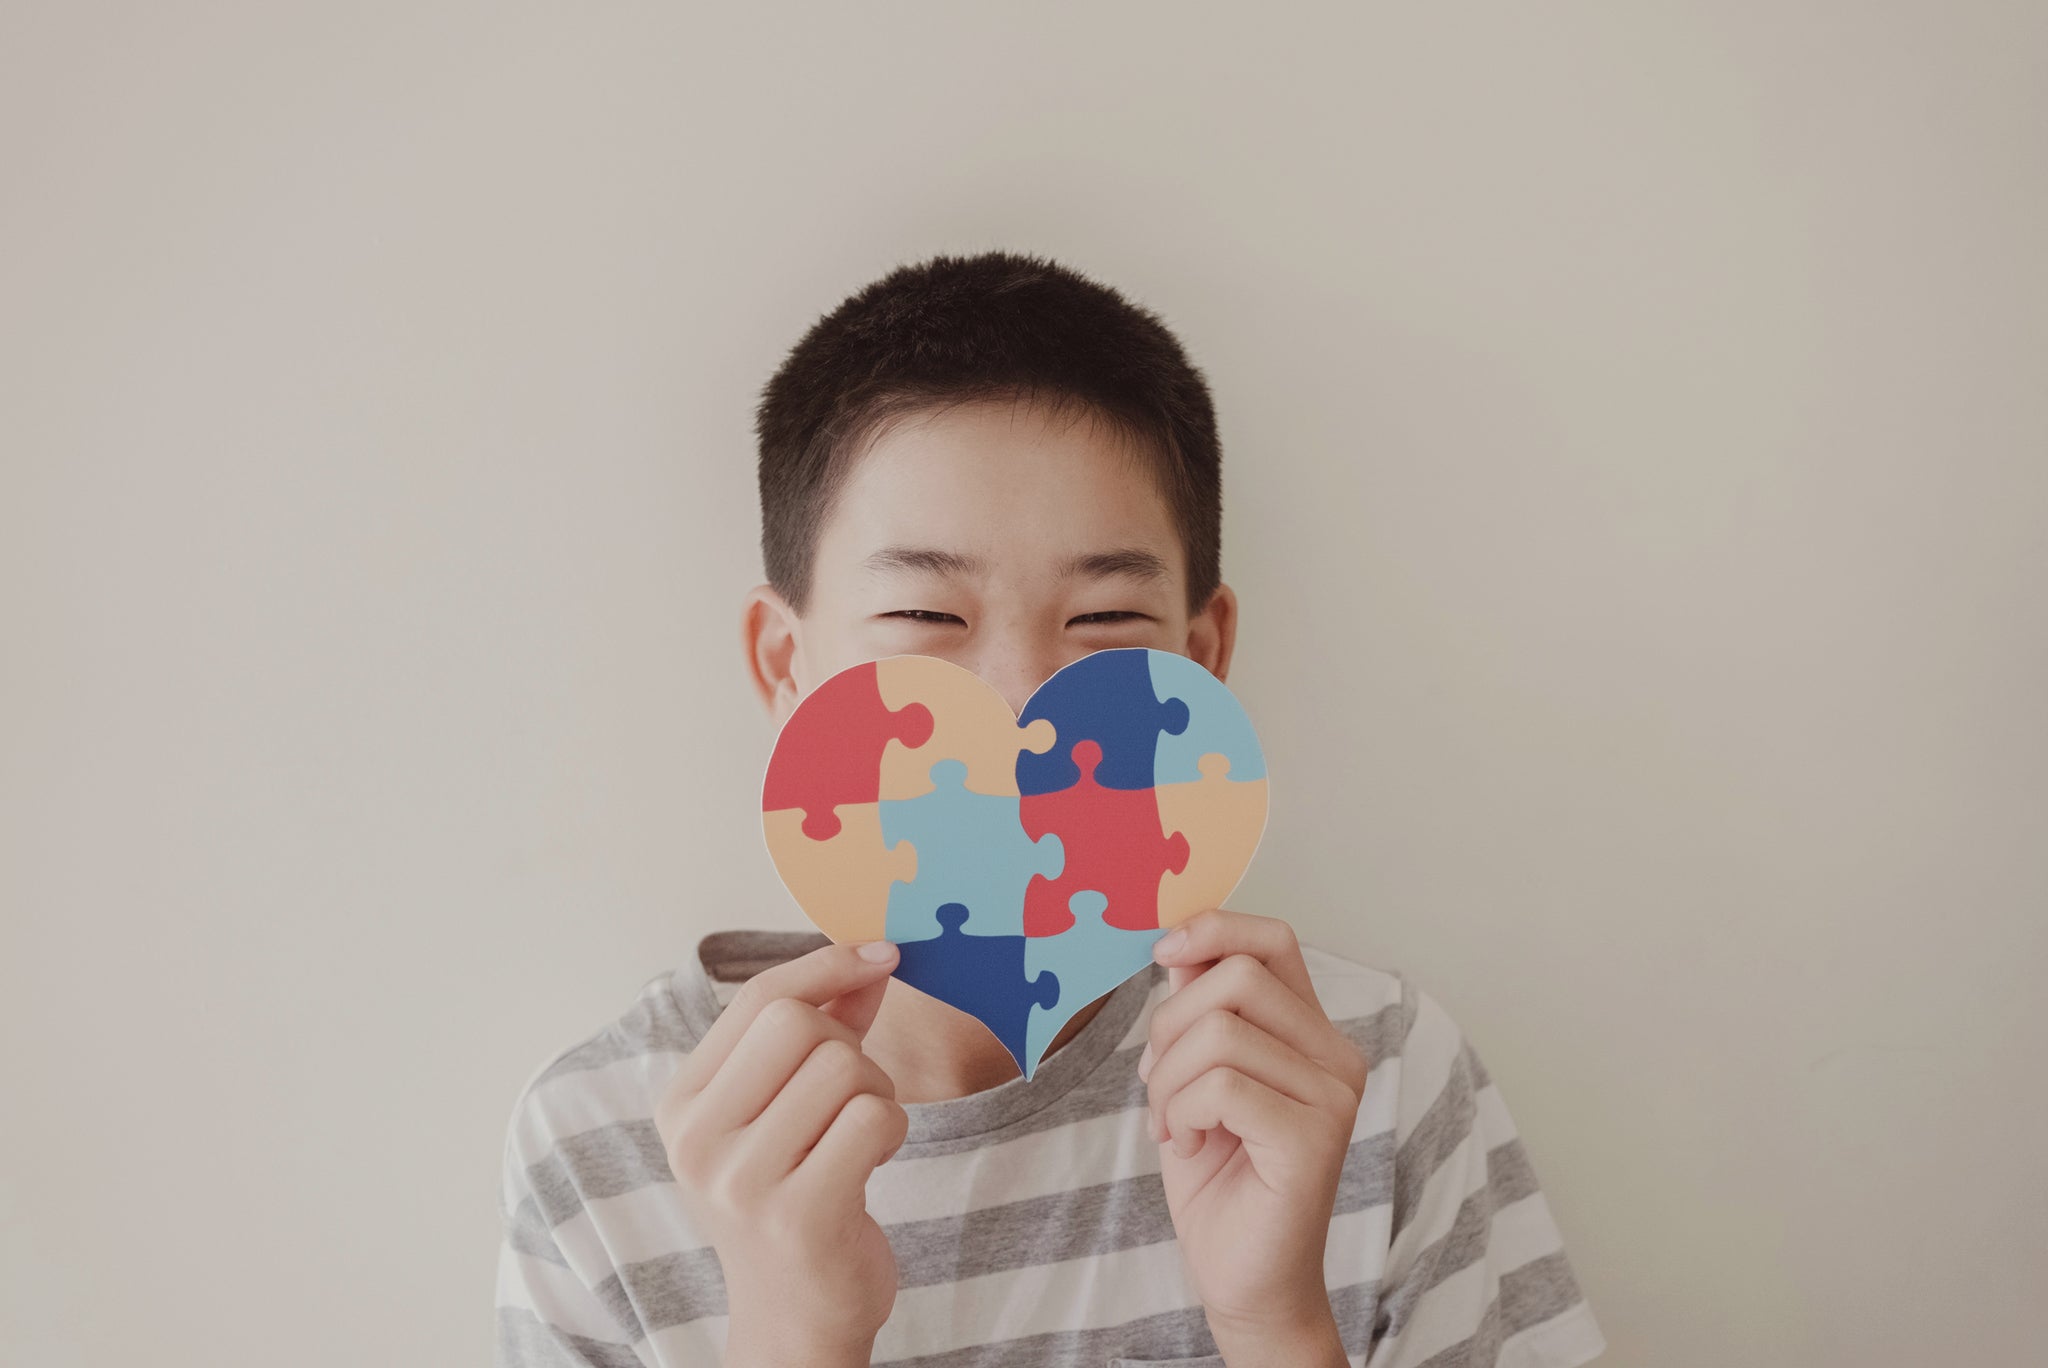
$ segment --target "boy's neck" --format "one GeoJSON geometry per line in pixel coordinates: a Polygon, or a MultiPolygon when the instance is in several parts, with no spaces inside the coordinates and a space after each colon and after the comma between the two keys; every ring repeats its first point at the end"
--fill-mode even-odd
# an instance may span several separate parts
{"type": "MultiPolygon", "coordinates": [[[[981,1022],[893,978],[863,1042],[863,1050],[891,1076],[899,1104],[952,1100],[981,1092],[1020,1076],[1015,1060],[981,1022]]],[[[1062,1027],[1047,1052],[1048,1059],[1080,1032],[1106,1002],[1104,997],[1091,1003],[1062,1027]]]]}

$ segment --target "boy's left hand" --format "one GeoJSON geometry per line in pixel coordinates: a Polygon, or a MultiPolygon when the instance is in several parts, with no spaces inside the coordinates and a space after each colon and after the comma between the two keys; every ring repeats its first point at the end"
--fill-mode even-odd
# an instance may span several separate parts
{"type": "Polygon", "coordinates": [[[1335,1328],[1324,1280],[1325,1245],[1339,1178],[1369,1067],[1362,1051],[1334,1026],[1318,1001],[1292,927],[1277,919],[1212,908],[1187,919],[1154,946],[1155,961],[1169,968],[1170,993],[1154,1010],[1138,1073],[1146,1081],[1166,1196],[1178,1239],[1220,1350],[1234,1363],[1233,1344],[1271,1351],[1282,1345],[1328,1345],[1335,1328]]]}

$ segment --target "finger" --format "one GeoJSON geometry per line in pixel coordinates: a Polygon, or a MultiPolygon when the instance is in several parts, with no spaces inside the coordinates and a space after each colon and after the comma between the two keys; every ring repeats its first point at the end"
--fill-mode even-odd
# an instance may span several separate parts
{"type": "MultiPolygon", "coordinates": [[[[1298,939],[1291,925],[1280,919],[1216,908],[1190,916],[1154,944],[1154,959],[1171,970],[1196,970],[1234,954],[1244,954],[1261,961],[1291,992],[1321,1010],[1298,939]]],[[[1176,992],[1183,984],[1176,981],[1170,985],[1176,992]]]]}
{"type": "Polygon", "coordinates": [[[817,1199],[836,1199],[851,1196],[864,1201],[864,1186],[876,1167],[895,1153],[907,1136],[908,1120],[906,1109],[893,1100],[868,1091],[850,1096],[815,1145],[792,1174],[789,1183],[807,1188],[817,1199]]]}
{"type": "Polygon", "coordinates": [[[1175,1154],[1189,1158],[1202,1147],[1199,1132],[1221,1127],[1255,1150],[1278,1148],[1314,1125],[1316,1112],[1228,1066],[1218,1066],[1205,1072],[1177,1091],[1167,1104],[1166,1123],[1174,1139],[1175,1154]]]}
{"type": "Polygon", "coordinates": [[[880,1066],[853,1044],[837,1037],[820,1041],[755,1121],[745,1127],[737,1139],[736,1164],[753,1179],[781,1181],[804,1159],[853,1095],[868,1091],[893,1100],[895,1093],[893,1082],[880,1066]]]}
{"type": "MultiPolygon", "coordinates": [[[[761,971],[745,981],[677,1071],[672,1091],[686,1096],[704,1087],[726,1061],[759,1013],[776,999],[791,998],[820,1007],[846,994],[884,982],[899,958],[895,947],[887,942],[865,942],[865,946],[888,946],[879,962],[862,957],[857,945],[834,943],[761,971]]],[[[858,1011],[835,1013],[858,1036],[867,1030],[858,1011]]],[[[873,1010],[866,1012],[866,1021],[872,1023],[873,1010]]]]}
{"type": "MultiPolygon", "coordinates": [[[[846,1025],[860,1038],[864,1038],[875,1018],[892,981],[891,975],[884,974],[871,982],[845,992],[827,1002],[822,1009],[828,1015],[846,1025]]],[[[870,944],[891,944],[887,942],[873,942],[870,944]]]]}
{"type": "Polygon", "coordinates": [[[1163,1124],[1167,1104],[1175,1094],[1214,1067],[1228,1066],[1309,1108],[1354,1116],[1358,1099],[1343,1082],[1256,1025],[1229,1011],[1216,1011],[1205,1015],[1185,1031],[1151,1068],[1148,1078],[1148,1096],[1154,1117],[1163,1124]]]}
{"type": "Polygon", "coordinates": [[[1183,1032],[1206,1013],[1220,1009],[1233,1011],[1340,1078],[1352,1073],[1348,1057],[1357,1051],[1316,1005],[1303,1000],[1280,982],[1263,962],[1246,955],[1230,955],[1182,989],[1165,997],[1154,1009],[1147,1026],[1148,1046],[1140,1061],[1141,1074],[1156,1066],[1183,1032]]]}
{"type": "Polygon", "coordinates": [[[793,998],[783,998],[764,1007],[718,1073],[689,1101],[690,1131],[711,1143],[754,1122],[789,1084],[804,1063],[823,1041],[836,1041],[857,1053],[860,1039],[850,1028],[815,1006],[793,998]]]}

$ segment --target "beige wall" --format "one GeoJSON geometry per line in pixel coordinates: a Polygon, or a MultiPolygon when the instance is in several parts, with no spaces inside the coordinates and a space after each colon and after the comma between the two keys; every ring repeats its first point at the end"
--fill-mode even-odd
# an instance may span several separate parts
{"type": "Polygon", "coordinates": [[[9,5],[0,20],[1,1030],[0,1340],[21,1364],[481,1362],[487,1351],[500,1139],[517,1087],[715,926],[796,923],[749,810],[770,734],[741,685],[735,606],[757,574],[749,415],[758,386],[813,316],[901,259],[999,245],[1053,254],[1162,310],[1213,381],[1229,454],[1226,565],[1247,606],[1238,685],[1270,747],[1274,822],[1239,906],[1292,918],[1307,939],[1417,977],[1467,1029],[1508,1097],[1619,1364],[1910,1365],[2031,1358],[2048,1249],[2041,973],[2048,964],[2048,270],[2048,9],[2031,4],[1202,7],[462,5],[9,5]]]}

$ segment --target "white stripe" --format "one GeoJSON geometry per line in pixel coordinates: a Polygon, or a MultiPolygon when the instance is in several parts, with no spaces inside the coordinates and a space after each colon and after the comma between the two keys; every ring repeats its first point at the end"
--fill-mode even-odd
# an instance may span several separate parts
{"type": "Polygon", "coordinates": [[[1476,1111],[1475,1127],[1486,1139],[1487,1148],[1491,1149],[1518,1137],[1518,1130],[1506,1107],[1504,1099],[1495,1083],[1490,1081],[1475,1094],[1476,1111]]]}
{"type": "Polygon", "coordinates": [[[616,1343],[620,1330],[595,1294],[570,1271],[548,1262],[526,1256],[507,1246],[501,1246],[496,1289],[496,1305],[526,1310],[544,1322],[573,1334],[616,1343]]]}
{"type": "Polygon", "coordinates": [[[1562,1247],[1561,1235],[1543,1194],[1539,1189],[1498,1209],[1494,1213],[1485,1257],[1493,1263],[1502,1277],[1532,1261],[1560,1251],[1562,1247]]]}
{"type": "Polygon", "coordinates": [[[1485,1310],[1498,1291],[1498,1274],[1489,1259],[1481,1258],[1422,1293],[1401,1333],[1395,1337],[1391,1354],[1377,1360],[1387,1368],[1409,1368],[1470,1337],[1483,1320],[1485,1310]]]}
{"type": "MultiPolygon", "coordinates": [[[[1387,1364],[1416,1364],[1472,1335],[1499,1290],[1499,1279],[1528,1263],[1563,1248],[1561,1239],[1540,1191],[1496,1210],[1489,1225],[1486,1247],[1480,1258],[1422,1293],[1387,1364]]],[[[1396,1261],[1394,1267],[1412,1268],[1410,1261],[1396,1261]]]]}
{"type": "Polygon", "coordinates": [[[719,1315],[700,1318],[680,1325],[666,1327],[647,1336],[639,1346],[642,1356],[662,1365],[705,1365],[723,1363],[729,1332],[729,1316],[719,1315]]]}
{"type": "Polygon", "coordinates": [[[569,1072],[544,1081],[530,1090],[514,1118],[513,1133],[520,1162],[530,1164],[545,1158],[563,1138],[611,1125],[652,1120],[653,1108],[685,1056],[682,1052],[664,1050],[631,1056],[602,1067],[569,1072]]]}
{"type": "Polygon", "coordinates": [[[1463,1044],[1462,1033],[1437,1002],[1425,992],[1417,988],[1417,1013],[1401,1052],[1407,1084],[1399,1109],[1397,1140],[1405,1142],[1451,1079],[1455,1063],[1463,1044]]]}
{"type": "Polygon", "coordinates": [[[1390,1268],[1407,1271],[1426,1249],[1449,1232],[1454,1225],[1461,1205],[1471,1194],[1484,1188],[1488,1180],[1482,1139],[1468,1132],[1428,1177],[1407,1224],[1396,1237],[1389,1255],[1390,1268]]]}
{"type": "Polygon", "coordinates": [[[1077,1189],[1076,1175],[1089,1175],[1107,1181],[1159,1173],[1159,1150],[1145,1132],[1142,1105],[1031,1133],[971,1151],[929,1156],[899,1155],[875,1171],[868,1182],[869,1211],[885,1224],[950,1217],[1077,1189]]]}
{"type": "Polygon", "coordinates": [[[1303,945],[1303,957],[1319,1002],[1329,1019],[1338,1020],[1372,1016],[1399,998],[1400,981],[1393,973],[1349,960],[1314,946],[1303,945]]]}
{"type": "MultiPolygon", "coordinates": [[[[874,1359],[885,1360],[940,1353],[1035,1335],[1113,1326],[1146,1316],[1199,1305],[1174,1240],[1136,1249],[991,1274],[947,1284],[901,1290],[874,1347],[874,1359]]],[[[1325,1262],[1333,1287],[1371,1280],[1374,1253],[1383,1247],[1383,1225],[1373,1213],[1350,1213],[1331,1221],[1331,1244],[1336,1253],[1325,1262]]],[[[722,1354],[729,1328],[728,1317],[715,1315],[659,1331],[648,1340],[664,1363],[699,1363],[707,1352],[722,1354]]]]}
{"type": "MultiPolygon", "coordinates": [[[[529,1081],[511,1125],[518,1161],[527,1165],[545,1158],[562,1138],[606,1126],[647,1120],[687,1053],[675,1050],[658,1050],[634,1055],[598,1068],[567,1071],[538,1082],[529,1081]]],[[[1378,970],[1357,970],[1323,951],[1306,951],[1317,964],[1311,973],[1326,1009],[1335,1020],[1369,1016],[1387,1004],[1392,977],[1378,970]]],[[[1163,980],[1152,992],[1117,1048],[1140,1049],[1147,1039],[1150,1011],[1167,993],[1163,980]]],[[[569,1050],[533,1072],[536,1080],[569,1050]]],[[[1356,1135],[1375,1133],[1386,1126],[1377,1125],[1356,1135]]]]}
{"type": "Polygon", "coordinates": [[[1608,1346],[1587,1301],[1581,1300],[1551,1319],[1522,1329],[1503,1341],[1496,1362],[1497,1368],[1574,1368],[1600,1355],[1608,1346]]]}
{"type": "Polygon", "coordinates": [[[1381,1202],[1353,1213],[1332,1217],[1323,1265],[1325,1288],[1342,1288],[1358,1282],[1377,1282],[1383,1275],[1392,1226],[1391,1203],[1381,1202]]]}
{"type": "MultiPolygon", "coordinates": [[[[886,1224],[946,1217],[1072,1190],[1076,1174],[1100,1174],[1106,1182],[1159,1173],[1159,1150],[1144,1134],[1141,1109],[1131,1108],[971,1150],[923,1157],[900,1155],[876,1171],[869,1183],[869,1209],[886,1224]]],[[[673,1184],[656,1184],[587,1203],[551,1231],[570,1266],[586,1272],[693,1250],[708,1243],[691,1226],[673,1184]]],[[[1352,1143],[1387,1133],[1395,1123],[1404,1063],[1398,1056],[1370,1070],[1351,1136],[1352,1143]]]]}
{"type": "MultiPolygon", "coordinates": [[[[1333,1021],[1369,1018],[1399,999],[1399,979],[1391,973],[1357,964],[1311,946],[1303,946],[1303,957],[1318,1000],[1326,1016],[1333,1021]]],[[[1147,1039],[1150,1013],[1169,992],[1164,978],[1150,990],[1145,1004],[1117,1048],[1122,1049],[1141,1048],[1147,1039]]]]}
{"type": "Polygon", "coordinates": [[[617,1196],[589,1201],[552,1230],[553,1239],[569,1264],[595,1281],[625,1265],[706,1247],[708,1241],[698,1236],[683,1210],[678,1186],[668,1183],[639,1188],[617,1196]]]}
{"type": "Polygon", "coordinates": [[[1353,1142],[1392,1131],[1396,1128],[1400,1098],[1400,1086],[1404,1071],[1402,1058],[1398,1056],[1370,1067],[1351,1135],[1353,1142]]]}

